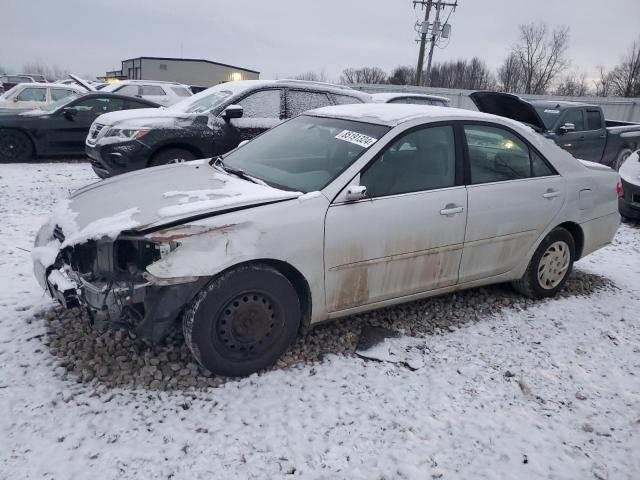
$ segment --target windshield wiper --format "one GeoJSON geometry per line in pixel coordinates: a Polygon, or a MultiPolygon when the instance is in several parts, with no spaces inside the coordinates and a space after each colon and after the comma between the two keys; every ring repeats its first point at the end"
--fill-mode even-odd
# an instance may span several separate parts
{"type": "Polygon", "coordinates": [[[253,177],[247,174],[241,169],[237,169],[229,166],[225,164],[222,156],[216,156],[213,162],[213,165],[221,169],[227,173],[232,174],[238,177],[256,184],[267,186],[265,182],[259,179],[253,177]]]}

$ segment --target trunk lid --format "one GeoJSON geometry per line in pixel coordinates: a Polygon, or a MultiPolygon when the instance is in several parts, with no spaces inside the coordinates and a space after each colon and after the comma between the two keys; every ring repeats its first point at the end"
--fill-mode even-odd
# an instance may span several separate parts
{"type": "Polygon", "coordinates": [[[544,122],[535,109],[529,102],[515,95],[505,93],[481,91],[477,91],[469,95],[470,99],[474,102],[479,111],[508,118],[530,125],[537,131],[542,132],[546,130],[544,122]]]}

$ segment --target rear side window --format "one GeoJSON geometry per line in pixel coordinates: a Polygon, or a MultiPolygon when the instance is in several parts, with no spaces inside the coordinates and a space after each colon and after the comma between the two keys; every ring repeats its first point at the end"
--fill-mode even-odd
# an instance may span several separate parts
{"type": "Polygon", "coordinates": [[[123,95],[133,96],[138,95],[139,89],[140,88],[136,85],[126,85],[122,87],[114,91],[116,92],[113,93],[117,93],[123,95]]]}
{"type": "Polygon", "coordinates": [[[341,105],[345,104],[349,104],[364,103],[364,101],[358,97],[354,97],[346,95],[334,94],[334,99],[336,104],[341,105]]]}
{"type": "Polygon", "coordinates": [[[159,86],[151,85],[142,85],[141,87],[141,91],[142,91],[141,95],[158,96],[162,96],[166,95],[165,91],[160,87],[159,86]]]}
{"type": "Polygon", "coordinates": [[[56,101],[66,97],[75,92],[72,91],[67,89],[53,88],[51,90],[51,97],[52,101],[56,101]]]}
{"type": "Polygon", "coordinates": [[[553,175],[554,171],[542,157],[532,150],[521,140],[515,135],[501,128],[482,125],[465,125],[464,130],[468,148],[471,177],[471,184],[479,184],[553,175]]]}
{"type": "Polygon", "coordinates": [[[305,111],[330,105],[331,103],[328,97],[325,93],[299,90],[289,90],[287,94],[287,111],[289,117],[293,117],[305,111]]]}
{"type": "Polygon", "coordinates": [[[573,110],[569,110],[565,116],[563,123],[571,123],[575,125],[575,131],[585,131],[584,116],[582,109],[575,109],[573,110]]]}
{"type": "Polygon", "coordinates": [[[35,88],[30,87],[23,89],[17,96],[18,101],[25,101],[46,102],[46,88],[35,88]]]}
{"type": "Polygon", "coordinates": [[[190,91],[185,88],[181,87],[171,87],[171,90],[177,95],[183,97],[188,97],[192,95],[190,91]]]}
{"type": "Polygon", "coordinates": [[[281,94],[279,89],[271,89],[269,90],[264,90],[253,93],[238,102],[238,105],[243,106],[243,118],[280,118],[281,106],[281,94]]]}
{"type": "Polygon", "coordinates": [[[587,130],[597,130],[602,128],[602,119],[601,112],[597,110],[587,110],[587,130]]]}

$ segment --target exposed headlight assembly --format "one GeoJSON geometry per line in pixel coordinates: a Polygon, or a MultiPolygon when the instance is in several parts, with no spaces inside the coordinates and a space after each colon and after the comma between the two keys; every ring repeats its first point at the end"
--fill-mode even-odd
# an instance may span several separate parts
{"type": "Polygon", "coordinates": [[[145,136],[151,129],[129,129],[111,128],[105,137],[115,137],[120,138],[124,140],[134,140],[139,139],[145,136]]]}

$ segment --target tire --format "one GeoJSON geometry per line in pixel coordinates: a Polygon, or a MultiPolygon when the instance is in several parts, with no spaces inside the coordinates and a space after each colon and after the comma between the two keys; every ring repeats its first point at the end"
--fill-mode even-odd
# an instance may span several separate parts
{"type": "Polygon", "coordinates": [[[170,164],[175,163],[180,163],[196,159],[196,156],[191,152],[187,150],[178,148],[168,148],[170,149],[162,150],[155,154],[151,161],[149,162],[149,166],[151,167],[170,164]]]}
{"type": "Polygon", "coordinates": [[[295,338],[299,328],[301,317],[300,301],[293,286],[285,276],[269,266],[257,264],[242,266],[224,273],[213,279],[194,299],[183,315],[183,331],[186,343],[197,361],[208,370],[218,375],[234,377],[245,376],[270,366],[283,354],[295,338]]]}
{"type": "Polygon", "coordinates": [[[619,151],[619,152],[614,162],[613,167],[616,171],[618,171],[624,162],[629,156],[633,151],[632,149],[628,148],[624,148],[619,151]]]}
{"type": "Polygon", "coordinates": [[[33,155],[33,147],[31,141],[27,135],[18,130],[6,129],[0,129],[0,162],[4,163],[9,162],[16,162],[18,163],[27,161],[31,159],[33,155]]]}
{"type": "Polygon", "coordinates": [[[535,252],[522,278],[512,283],[515,290],[530,298],[537,299],[554,296],[563,287],[570,275],[575,257],[575,242],[573,237],[566,229],[559,227],[549,233],[541,243],[535,252]]]}

